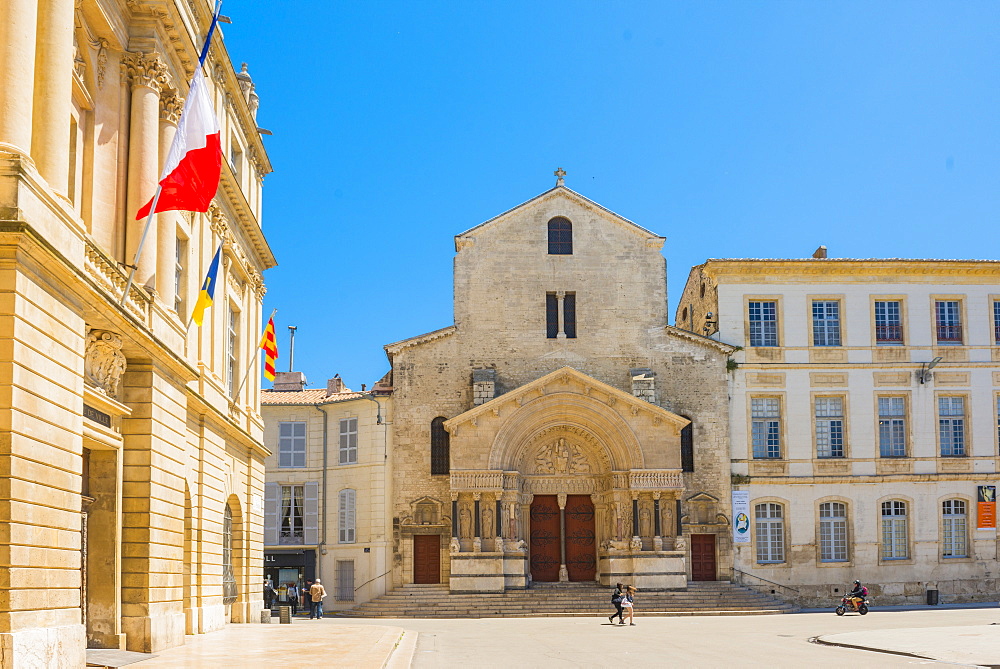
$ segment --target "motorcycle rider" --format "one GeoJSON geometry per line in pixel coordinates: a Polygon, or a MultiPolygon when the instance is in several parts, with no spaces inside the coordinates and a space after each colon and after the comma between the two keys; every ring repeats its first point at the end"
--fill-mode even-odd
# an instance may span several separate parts
{"type": "Polygon", "coordinates": [[[868,589],[864,586],[862,584],[860,580],[854,580],[854,589],[850,592],[848,596],[855,610],[857,610],[858,606],[865,601],[868,595],[868,589]]]}

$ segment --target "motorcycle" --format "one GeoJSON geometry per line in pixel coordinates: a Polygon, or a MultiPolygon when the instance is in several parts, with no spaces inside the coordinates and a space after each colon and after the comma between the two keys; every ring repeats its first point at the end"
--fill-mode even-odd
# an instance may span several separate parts
{"type": "Polygon", "coordinates": [[[851,595],[847,595],[841,598],[841,604],[837,607],[835,611],[838,616],[843,616],[847,611],[858,612],[861,616],[866,615],[869,611],[870,601],[866,598],[862,598],[862,602],[855,604],[851,595]]]}

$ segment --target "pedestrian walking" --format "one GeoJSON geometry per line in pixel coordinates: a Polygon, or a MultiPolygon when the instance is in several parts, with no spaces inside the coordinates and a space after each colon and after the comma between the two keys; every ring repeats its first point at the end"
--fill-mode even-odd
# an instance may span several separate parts
{"type": "Polygon", "coordinates": [[[274,596],[274,591],[272,587],[270,579],[264,579],[263,588],[264,607],[269,610],[272,608],[274,596]]]}
{"type": "Polygon", "coordinates": [[[310,589],[313,583],[313,580],[307,580],[304,585],[300,588],[301,602],[301,606],[304,611],[311,609],[311,604],[310,589]]]}
{"type": "Polygon", "coordinates": [[[616,607],[616,612],[609,616],[609,622],[613,623],[616,616],[620,619],[620,624],[624,623],[622,602],[624,598],[624,585],[621,583],[617,583],[612,595],[611,602],[616,607]]]}
{"type": "MultiPolygon", "coordinates": [[[[622,602],[622,607],[629,621],[629,626],[635,626],[634,619],[634,596],[636,589],[633,585],[627,585],[624,595],[624,599],[622,602]]],[[[623,619],[619,624],[624,625],[625,623],[623,619]]]]}
{"type": "Polygon", "coordinates": [[[324,616],[323,608],[323,604],[322,600],[327,596],[325,589],[321,583],[321,579],[317,578],[310,589],[311,602],[310,619],[315,618],[320,619],[324,616]]]}
{"type": "Polygon", "coordinates": [[[292,615],[296,615],[298,610],[300,598],[297,586],[294,582],[289,582],[288,587],[288,600],[291,606],[292,611],[292,615]]]}

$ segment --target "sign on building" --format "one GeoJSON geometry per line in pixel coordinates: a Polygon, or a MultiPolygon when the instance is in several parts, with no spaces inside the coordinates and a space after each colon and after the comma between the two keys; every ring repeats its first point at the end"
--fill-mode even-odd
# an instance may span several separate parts
{"type": "Polygon", "coordinates": [[[732,495],[733,533],[733,541],[737,544],[745,544],[751,542],[750,534],[749,499],[749,491],[739,491],[733,490],[732,495]]]}
{"type": "Polygon", "coordinates": [[[977,522],[977,529],[996,529],[996,486],[990,485],[982,485],[978,487],[977,522]]]}

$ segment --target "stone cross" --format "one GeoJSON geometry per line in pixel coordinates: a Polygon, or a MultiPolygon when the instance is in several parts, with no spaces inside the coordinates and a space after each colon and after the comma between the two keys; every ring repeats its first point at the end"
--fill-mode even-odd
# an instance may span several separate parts
{"type": "Polygon", "coordinates": [[[563,168],[559,167],[553,174],[557,177],[557,181],[556,186],[564,186],[564,178],[567,173],[563,168]]]}

